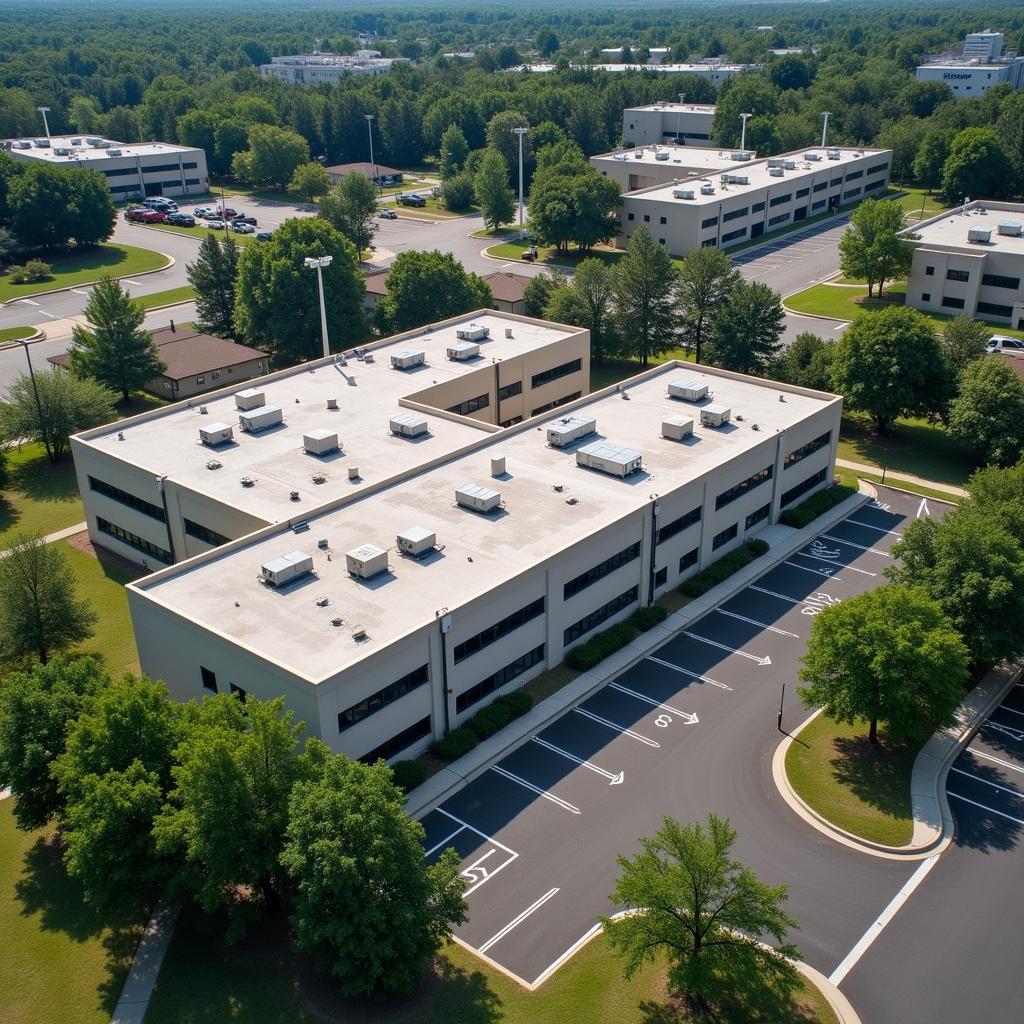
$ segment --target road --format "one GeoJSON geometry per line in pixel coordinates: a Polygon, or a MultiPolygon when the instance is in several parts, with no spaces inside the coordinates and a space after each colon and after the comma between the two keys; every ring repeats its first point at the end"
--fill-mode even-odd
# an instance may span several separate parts
{"type": "Polygon", "coordinates": [[[813,616],[823,607],[878,585],[902,526],[919,514],[944,514],[948,506],[884,489],[879,504],[867,505],[670,640],[656,652],[542,730],[424,818],[429,857],[451,844],[458,850],[469,885],[470,920],[457,931],[462,940],[529,984],[544,978],[593,927],[598,915],[614,910],[607,899],[617,874],[616,855],[633,853],[639,836],[655,832],[666,814],[683,821],[702,820],[710,810],[729,817],[739,836],[734,853],[770,884],[789,884],[788,910],[802,925],[793,937],[806,961],[827,974],[838,966],[918,865],[869,857],[827,839],[796,816],[779,796],[771,775],[771,757],[779,741],[775,717],[785,683],[784,724],[795,725],[807,716],[792,688],[813,616]]]}

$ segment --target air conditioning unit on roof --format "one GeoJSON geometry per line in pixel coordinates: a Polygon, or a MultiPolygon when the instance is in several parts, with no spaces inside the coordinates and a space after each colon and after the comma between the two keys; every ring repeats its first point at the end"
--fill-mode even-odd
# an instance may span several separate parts
{"type": "Polygon", "coordinates": [[[278,587],[313,571],[313,557],[301,551],[295,550],[261,565],[261,576],[265,583],[278,587]]]}
{"type": "Polygon", "coordinates": [[[353,576],[363,579],[370,579],[379,574],[388,570],[388,564],[387,551],[372,544],[364,544],[346,553],[346,563],[347,571],[353,576]]]}
{"type": "Polygon", "coordinates": [[[455,493],[457,504],[471,510],[484,513],[492,511],[500,506],[501,499],[500,492],[479,485],[468,483],[457,488],[455,493]]]}
{"type": "Polygon", "coordinates": [[[548,427],[546,435],[547,443],[553,447],[563,448],[584,437],[588,436],[596,431],[596,418],[592,416],[565,417],[559,422],[548,427]]]}
{"type": "Polygon", "coordinates": [[[465,327],[456,329],[456,336],[458,340],[463,341],[479,342],[489,337],[489,330],[488,326],[471,323],[465,327]]]}
{"type": "Polygon", "coordinates": [[[602,441],[580,447],[576,453],[577,465],[623,478],[628,476],[642,468],[642,456],[639,452],[602,441]]]}
{"type": "Polygon", "coordinates": [[[215,422],[199,429],[199,434],[201,442],[206,445],[213,447],[227,442],[233,439],[233,429],[231,425],[221,422],[215,422]]]}
{"type": "Polygon", "coordinates": [[[407,349],[390,356],[392,368],[406,370],[418,366],[424,365],[425,361],[425,352],[417,349],[407,349]]]}
{"type": "Polygon", "coordinates": [[[968,231],[968,241],[971,243],[989,243],[991,240],[991,228],[971,227],[968,231]]]}
{"type": "Polygon", "coordinates": [[[283,412],[279,407],[271,406],[265,406],[257,410],[239,415],[239,425],[244,432],[255,433],[283,423],[283,412]]]}
{"type": "Polygon", "coordinates": [[[328,454],[339,449],[338,433],[323,429],[314,429],[303,434],[303,445],[306,452],[317,456],[328,454]]]}
{"type": "Polygon", "coordinates": [[[677,380],[668,383],[668,396],[691,402],[698,402],[708,397],[708,385],[693,381],[677,380]]]}
{"type": "Polygon", "coordinates": [[[465,361],[470,360],[479,356],[480,348],[478,343],[466,341],[458,341],[447,346],[447,354],[448,358],[454,361],[465,361]]]}
{"type": "Polygon", "coordinates": [[[265,405],[265,395],[262,390],[255,388],[249,388],[236,393],[235,398],[235,404],[237,409],[246,411],[254,409],[265,405]]]}
{"type": "Polygon", "coordinates": [[[436,533],[420,526],[415,526],[402,531],[396,536],[396,546],[400,552],[416,557],[420,557],[434,549],[436,545],[436,533]]]}
{"type": "Polygon", "coordinates": [[[704,426],[719,427],[729,422],[731,415],[731,409],[720,405],[708,405],[701,409],[701,421],[704,426]]]}
{"type": "Polygon", "coordinates": [[[392,434],[403,437],[414,438],[428,433],[428,423],[423,417],[410,413],[389,418],[389,427],[392,434]]]}

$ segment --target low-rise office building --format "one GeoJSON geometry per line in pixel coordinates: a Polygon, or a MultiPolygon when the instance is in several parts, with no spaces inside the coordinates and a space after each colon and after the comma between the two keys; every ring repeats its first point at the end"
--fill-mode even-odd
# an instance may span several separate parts
{"type": "Polygon", "coordinates": [[[679,256],[700,246],[727,249],[868,197],[881,195],[888,186],[892,154],[890,150],[832,148],[810,149],[748,162],[737,161],[730,170],[626,193],[619,212],[620,232],[614,243],[624,249],[633,230],[645,223],[654,239],[679,256]]]}
{"type": "Polygon", "coordinates": [[[752,151],[731,151],[675,145],[652,145],[600,154],[590,158],[590,163],[604,175],[617,181],[624,192],[636,191],[701,175],[709,175],[731,169],[740,163],[746,163],[756,158],[752,151]]]}
{"type": "Polygon", "coordinates": [[[380,187],[403,183],[404,171],[380,164],[367,162],[353,162],[344,164],[332,165],[325,167],[333,184],[338,184],[351,173],[358,173],[368,178],[380,187]]]}
{"type": "Polygon", "coordinates": [[[121,200],[161,195],[170,197],[196,195],[208,192],[209,183],[205,151],[201,149],[168,143],[120,143],[97,136],[82,135],[60,137],[15,139],[6,140],[5,146],[14,159],[30,163],[45,163],[55,166],[85,167],[103,174],[114,199],[121,200]]]}
{"type": "Polygon", "coordinates": [[[906,303],[925,312],[971,316],[1024,330],[1024,205],[993,202],[974,202],[921,223],[906,231],[915,247],[907,285],[906,303]]]}
{"type": "Polygon", "coordinates": [[[624,109],[622,135],[627,145],[646,146],[673,143],[679,145],[706,147],[711,145],[715,106],[706,104],[668,103],[658,103],[624,109]]]}
{"type": "MultiPolygon", "coordinates": [[[[575,70],[602,71],[613,73],[626,72],[643,72],[661,74],[685,74],[695,76],[714,85],[719,85],[739,74],[749,71],[759,71],[763,69],[764,64],[743,64],[715,63],[711,61],[698,63],[669,63],[653,64],[625,63],[604,64],[574,63],[570,66],[575,70]]],[[[533,73],[548,73],[557,70],[558,64],[539,62],[526,64],[505,70],[510,72],[527,71],[533,73]]]]}
{"type": "Polygon", "coordinates": [[[318,53],[303,55],[287,55],[272,57],[271,63],[260,65],[260,74],[293,84],[311,85],[334,84],[351,75],[375,77],[386,74],[394,64],[411,63],[411,59],[402,57],[384,58],[377,50],[362,50],[350,55],[329,53],[318,53]]]}
{"type": "Polygon", "coordinates": [[[961,54],[948,53],[932,58],[916,68],[915,76],[918,81],[937,81],[947,85],[955,98],[969,98],[983,96],[991,87],[1005,83],[1018,90],[1024,83],[1024,58],[1018,57],[1015,51],[1003,51],[1003,33],[988,31],[967,34],[961,54]]]}

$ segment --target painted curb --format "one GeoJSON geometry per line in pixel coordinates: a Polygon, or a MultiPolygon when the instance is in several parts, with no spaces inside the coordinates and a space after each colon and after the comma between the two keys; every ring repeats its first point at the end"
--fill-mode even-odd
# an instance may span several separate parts
{"type": "MultiPolygon", "coordinates": [[[[69,285],[6,300],[0,304],[0,309],[25,299],[34,299],[73,290],[79,287],[87,287],[96,283],[96,281],[89,281],[74,285],[69,285]]],[[[118,281],[151,275],[165,271],[174,266],[176,262],[175,258],[158,250],[147,250],[158,253],[168,261],[164,266],[136,273],[130,273],[113,277],[118,281]]]]}

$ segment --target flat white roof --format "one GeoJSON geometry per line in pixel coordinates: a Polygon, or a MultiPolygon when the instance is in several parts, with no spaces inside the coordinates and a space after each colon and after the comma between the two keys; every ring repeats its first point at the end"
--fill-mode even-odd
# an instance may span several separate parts
{"type": "Polygon", "coordinates": [[[918,238],[917,245],[925,247],[932,246],[961,250],[966,253],[981,255],[991,252],[1010,253],[1024,256],[1024,204],[988,203],[969,203],[965,214],[960,207],[914,226],[911,233],[918,238]],[[990,242],[985,243],[969,242],[967,232],[972,228],[990,229],[990,242]],[[1004,223],[1014,223],[1022,226],[1022,235],[1000,234],[997,228],[1004,223]]]}
{"type": "Polygon", "coordinates": [[[659,145],[655,146],[639,147],[632,149],[610,152],[591,157],[591,161],[623,163],[632,166],[650,166],[692,168],[713,171],[739,167],[743,162],[731,159],[731,151],[697,146],[659,145]],[[667,159],[658,159],[659,152],[667,155],[667,159]]]}
{"type": "Polygon", "coordinates": [[[643,112],[655,112],[659,111],[677,113],[695,113],[713,115],[716,108],[714,104],[692,104],[673,102],[665,102],[624,108],[624,112],[634,111],[643,112]]]}
{"type": "Polygon", "coordinates": [[[36,136],[6,140],[6,148],[18,157],[28,157],[53,163],[65,163],[79,161],[104,161],[115,159],[200,152],[194,148],[170,143],[155,142],[143,143],[123,143],[109,140],[104,137],[84,134],[72,135],[51,137],[49,147],[37,147],[34,142],[43,140],[43,136],[36,136]],[[85,139],[97,139],[103,142],[102,146],[94,147],[87,144],[85,139]],[[120,149],[120,157],[112,157],[108,154],[107,149],[120,149]],[[71,149],[71,155],[57,155],[56,149],[71,149]],[[31,143],[30,148],[14,148],[14,143],[31,143]]]}
{"type": "Polygon", "coordinates": [[[797,392],[772,382],[726,376],[710,368],[672,362],[625,383],[630,402],[612,387],[561,411],[500,431],[470,451],[374,494],[364,494],[310,517],[308,533],[275,526],[131,585],[155,601],[314,682],[327,678],[433,621],[439,608],[459,608],[650,503],[652,490],[667,494],[760,444],[772,448],[775,435],[842,400],[814,392],[797,392]],[[597,431],[582,442],[603,441],[641,454],[644,468],[623,479],[577,466],[576,447],[552,448],[546,442],[546,426],[582,411],[597,418],[597,431]],[[666,415],[695,412],[700,406],[668,398],[667,385],[683,369],[688,379],[709,385],[716,400],[744,417],[724,428],[704,428],[695,416],[694,440],[683,446],[660,435],[666,415]],[[259,566],[298,548],[313,556],[315,575],[275,590],[256,582],[259,566]],[[390,573],[364,582],[350,578],[340,554],[367,543],[389,549],[390,573]],[[394,550],[396,535],[416,525],[434,532],[443,551],[421,561],[403,558],[394,550]],[[481,515],[456,505],[455,490],[469,483],[500,491],[503,508],[481,515]],[[498,481],[490,476],[491,457],[505,457],[506,471],[498,481]],[[355,643],[352,635],[357,625],[366,631],[371,642],[355,643]]]}

